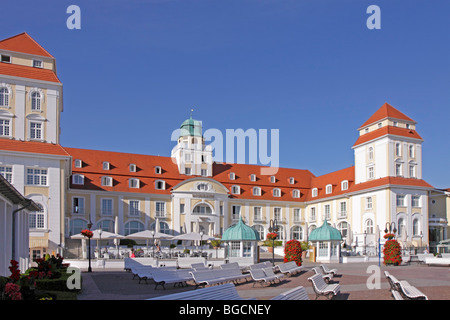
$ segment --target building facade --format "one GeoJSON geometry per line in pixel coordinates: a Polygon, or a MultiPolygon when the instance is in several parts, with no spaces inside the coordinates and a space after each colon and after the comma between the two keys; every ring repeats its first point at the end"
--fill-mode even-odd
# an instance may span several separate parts
{"type": "Polygon", "coordinates": [[[247,225],[253,226],[263,240],[272,220],[278,220],[280,238],[285,241],[292,239],[306,240],[310,231],[322,225],[325,219],[340,231],[347,245],[357,252],[375,254],[378,231],[383,235],[387,224],[395,223],[403,243],[412,246],[424,246],[437,237],[446,238],[448,225],[448,191],[435,189],[422,178],[422,139],[416,130],[416,122],[387,103],[380,108],[360,127],[353,148],[355,162],[353,166],[317,177],[308,170],[281,168],[273,175],[262,175],[261,166],[255,165],[214,162],[212,148],[204,143],[202,122],[190,118],[182,122],[176,144],[168,147],[171,152],[167,157],[64,147],[59,142],[62,101],[62,85],[57,76],[55,59],[27,34],[23,33],[0,42],[0,173],[27,197],[35,201],[43,209],[30,215],[30,254],[36,256],[49,251],[74,252],[79,243],[71,240],[70,236],[79,233],[90,222],[97,228],[126,235],[147,229],[154,229],[174,235],[185,232],[201,231],[209,235],[220,235],[241,217],[247,225]]]}

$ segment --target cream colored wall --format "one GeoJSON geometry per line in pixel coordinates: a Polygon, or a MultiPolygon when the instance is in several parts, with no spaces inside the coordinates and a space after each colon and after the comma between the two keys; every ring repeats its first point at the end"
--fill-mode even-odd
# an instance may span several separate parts
{"type": "Polygon", "coordinates": [[[33,66],[33,60],[39,60],[43,61],[43,69],[56,70],[54,69],[55,65],[54,61],[52,58],[44,57],[39,57],[37,56],[33,58],[28,55],[15,52],[10,54],[11,58],[11,63],[14,64],[31,67],[33,66]]]}

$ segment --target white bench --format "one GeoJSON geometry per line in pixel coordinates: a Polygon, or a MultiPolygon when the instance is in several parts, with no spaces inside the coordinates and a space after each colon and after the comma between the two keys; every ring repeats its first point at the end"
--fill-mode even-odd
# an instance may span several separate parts
{"type": "Polygon", "coordinates": [[[204,265],[206,264],[206,259],[202,257],[178,257],[177,260],[177,264],[178,268],[192,268],[192,264],[196,264],[201,263],[204,265]]]}
{"type": "Polygon", "coordinates": [[[153,274],[157,272],[168,271],[177,271],[176,267],[161,267],[157,268],[149,266],[141,266],[139,267],[133,267],[132,266],[131,271],[133,274],[133,280],[136,276],[139,278],[139,282],[140,284],[143,279],[147,284],[147,280],[153,279],[153,274]]]}
{"type": "Polygon", "coordinates": [[[277,277],[275,276],[267,276],[263,268],[258,268],[256,269],[250,269],[250,274],[252,278],[255,282],[253,285],[253,287],[254,287],[256,283],[260,283],[262,287],[266,284],[268,283],[269,285],[275,282],[276,279],[277,281],[277,277]]]}
{"type": "Polygon", "coordinates": [[[337,269],[330,269],[326,266],[322,264],[321,263],[320,267],[326,275],[327,274],[332,274],[334,278],[335,275],[336,277],[337,271],[337,269]]]}
{"type": "Polygon", "coordinates": [[[272,268],[273,266],[271,262],[269,261],[264,261],[266,262],[262,262],[250,265],[249,268],[250,270],[261,269],[265,268],[270,267],[272,268]]]}
{"type": "Polygon", "coordinates": [[[321,274],[316,274],[313,276],[308,278],[308,280],[313,283],[312,284],[313,289],[316,294],[316,300],[320,295],[327,296],[329,300],[330,299],[337,295],[340,291],[340,286],[338,283],[334,284],[326,284],[321,274]]]}
{"type": "Polygon", "coordinates": [[[248,274],[244,274],[238,269],[231,268],[227,269],[217,269],[195,270],[190,272],[197,286],[216,285],[214,284],[229,282],[233,282],[237,284],[239,280],[248,278],[249,276],[248,274]]]}
{"type": "Polygon", "coordinates": [[[232,283],[225,284],[203,288],[195,290],[191,290],[183,292],[167,295],[156,297],[147,300],[245,300],[241,297],[240,297],[235,287],[232,283]]]}
{"type": "Polygon", "coordinates": [[[274,272],[272,267],[266,267],[268,268],[263,268],[263,270],[267,277],[276,277],[277,280],[281,281],[282,278],[286,277],[286,275],[282,273],[276,274],[274,272]]]}
{"type": "Polygon", "coordinates": [[[278,270],[282,273],[288,276],[294,275],[300,272],[304,268],[301,266],[297,266],[296,262],[294,261],[290,261],[285,263],[277,265],[278,270]]]}
{"type": "Polygon", "coordinates": [[[319,267],[315,267],[312,269],[315,273],[316,274],[321,275],[322,277],[326,283],[329,283],[330,280],[333,279],[333,274],[325,274],[321,268],[319,267]]]}
{"type": "Polygon", "coordinates": [[[178,285],[180,286],[187,285],[186,282],[192,280],[193,280],[192,276],[189,272],[193,269],[182,269],[171,271],[159,271],[157,267],[151,274],[152,279],[155,283],[155,291],[158,286],[162,286],[164,290],[166,284],[174,284],[174,287],[178,285]]]}
{"type": "Polygon", "coordinates": [[[390,284],[391,288],[390,290],[395,300],[405,300],[403,299],[412,300],[428,300],[427,296],[421,292],[421,291],[404,280],[399,280],[394,276],[387,271],[384,272],[390,284]]]}
{"type": "Polygon", "coordinates": [[[391,290],[391,293],[394,299],[397,300],[404,300],[400,292],[396,290],[391,290]]]}
{"type": "Polygon", "coordinates": [[[309,300],[306,290],[303,286],[297,286],[299,287],[294,288],[283,293],[277,296],[272,298],[271,300],[309,300]]]}

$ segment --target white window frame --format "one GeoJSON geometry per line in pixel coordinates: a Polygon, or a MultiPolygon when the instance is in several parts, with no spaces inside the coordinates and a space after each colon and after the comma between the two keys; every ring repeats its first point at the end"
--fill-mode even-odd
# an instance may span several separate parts
{"type": "Polygon", "coordinates": [[[12,91],[9,85],[4,84],[0,84],[0,96],[1,94],[0,102],[2,102],[0,105],[0,107],[7,108],[11,107],[10,106],[12,91]]]}
{"type": "Polygon", "coordinates": [[[300,190],[296,189],[295,188],[292,192],[292,197],[295,198],[300,198],[300,190]]]}
{"type": "Polygon", "coordinates": [[[372,197],[366,197],[366,209],[370,210],[373,209],[373,201],[372,197]]]}
{"type": "Polygon", "coordinates": [[[137,178],[130,178],[129,181],[129,188],[138,188],[136,189],[140,188],[140,180],[137,178]]]}
{"type": "Polygon", "coordinates": [[[104,216],[112,216],[114,212],[114,202],[112,198],[101,198],[101,215],[104,216]]]}
{"type": "Polygon", "coordinates": [[[83,163],[81,159],[75,159],[74,162],[74,167],[77,168],[82,168],[82,163],[83,163]]]}
{"type": "Polygon", "coordinates": [[[289,184],[295,184],[295,178],[294,177],[290,177],[289,180],[289,184]]]}
{"type": "Polygon", "coordinates": [[[412,195],[411,198],[411,206],[415,208],[421,207],[421,196],[417,195],[412,195]]]}
{"type": "Polygon", "coordinates": [[[30,167],[26,168],[26,185],[43,186],[48,186],[48,169],[43,168],[39,168],[30,167]],[[29,171],[32,170],[32,172],[29,171]]]}
{"type": "Polygon", "coordinates": [[[367,179],[370,180],[374,179],[375,177],[375,168],[372,164],[371,166],[367,167],[367,179]]]}
{"type": "Polygon", "coordinates": [[[349,185],[348,184],[348,180],[345,180],[341,182],[341,190],[348,190],[349,185]]]}
{"type": "Polygon", "coordinates": [[[238,185],[233,185],[231,188],[231,193],[234,194],[240,194],[240,186],[238,185]]]}
{"type": "Polygon", "coordinates": [[[241,205],[232,205],[231,212],[233,221],[234,220],[240,219],[239,218],[241,214],[241,205]],[[238,208],[239,210],[236,209],[238,208]],[[238,211],[240,212],[235,212],[238,211]]]}
{"type": "Polygon", "coordinates": [[[162,168],[160,166],[156,166],[155,169],[155,174],[162,174],[162,168]]]}
{"type": "Polygon", "coordinates": [[[201,176],[208,176],[208,170],[206,169],[201,169],[201,176]]]}
{"type": "Polygon", "coordinates": [[[396,163],[395,166],[395,175],[401,177],[399,176],[403,176],[403,171],[402,164],[400,163],[396,163]]]}
{"type": "Polygon", "coordinates": [[[274,188],[273,191],[273,196],[276,197],[281,197],[281,189],[277,188],[274,188]]]}
{"type": "Polygon", "coordinates": [[[402,147],[400,142],[396,142],[394,146],[395,150],[395,156],[396,156],[400,157],[402,154],[402,152],[401,147],[402,147]]]}
{"type": "Polygon", "coordinates": [[[110,163],[107,161],[103,161],[102,164],[102,169],[105,170],[110,170],[110,163]]]}
{"type": "Polygon", "coordinates": [[[256,181],[256,174],[251,174],[250,177],[250,181],[254,181],[252,182],[256,181]]]}
{"type": "Polygon", "coordinates": [[[102,176],[101,179],[101,185],[104,186],[108,187],[112,187],[113,183],[113,181],[112,177],[108,176],[102,176]]]}
{"type": "Polygon", "coordinates": [[[324,219],[328,220],[328,222],[331,218],[331,205],[329,204],[325,204],[324,207],[324,219]]]}
{"type": "Polygon", "coordinates": [[[256,196],[261,196],[261,188],[259,187],[253,187],[252,192],[253,195],[256,196]]]}
{"type": "Polygon", "coordinates": [[[235,173],[234,172],[230,172],[229,175],[229,179],[231,180],[235,180],[235,173]]]}
{"type": "Polygon", "coordinates": [[[10,183],[12,183],[13,179],[13,170],[12,166],[4,165],[0,165],[0,175],[1,175],[10,183]]]}
{"type": "Polygon", "coordinates": [[[405,195],[399,194],[397,194],[396,197],[396,206],[399,207],[405,207],[405,202],[406,198],[405,195]]]}
{"type": "Polygon", "coordinates": [[[136,164],[129,164],[129,171],[132,172],[136,172],[136,167],[137,169],[136,164]]]}
{"type": "Polygon", "coordinates": [[[128,202],[128,213],[129,217],[139,217],[140,215],[140,201],[135,199],[130,199],[128,202]],[[138,204],[137,205],[137,206],[134,205],[138,204]]]}
{"type": "Polygon", "coordinates": [[[256,221],[262,221],[262,207],[260,206],[256,206],[254,207],[253,208],[253,220],[256,221]]]}
{"type": "Polygon", "coordinates": [[[282,219],[282,208],[280,207],[274,207],[273,210],[273,218],[279,221],[283,220],[282,219]]]}
{"type": "Polygon", "coordinates": [[[276,183],[276,177],[275,176],[271,176],[270,178],[270,182],[272,183],[276,183]]]}
{"type": "Polygon", "coordinates": [[[326,194],[328,194],[332,193],[332,186],[333,185],[329,184],[327,185],[326,186],[326,194]]]}
{"type": "Polygon", "coordinates": [[[11,137],[12,129],[12,119],[0,118],[0,136],[5,137],[11,137]]]}
{"type": "Polygon", "coordinates": [[[42,121],[35,121],[37,120],[31,121],[30,119],[29,124],[29,134],[30,140],[43,141],[44,139],[44,122],[42,121]]]}
{"type": "Polygon", "coordinates": [[[36,68],[43,68],[44,66],[44,64],[42,60],[34,59],[33,58],[32,66],[36,68]]]}
{"type": "Polygon", "coordinates": [[[80,185],[84,185],[84,175],[80,174],[73,174],[72,177],[72,184],[80,185]]]}
{"type": "Polygon", "coordinates": [[[83,197],[77,196],[73,196],[72,199],[72,213],[75,214],[85,214],[85,198],[83,197]],[[77,199],[77,207],[75,204],[75,199],[77,199]],[[79,209],[76,209],[77,208],[79,209]]]}
{"type": "Polygon", "coordinates": [[[312,191],[312,197],[317,197],[318,195],[318,189],[317,188],[313,188],[312,191]]]}
{"type": "Polygon", "coordinates": [[[36,90],[30,93],[31,99],[31,110],[34,111],[41,111],[42,103],[43,102],[42,93],[39,91],[36,90]]]}
{"type": "Polygon", "coordinates": [[[30,212],[29,215],[29,229],[32,230],[44,230],[46,229],[47,221],[46,209],[45,208],[42,204],[38,203],[37,203],[41,210],[39,211],[30,212]]]}
{"type": "Polygon", "coordinates": [[[162,201],[155,201],[155,217],[165,217],[166,215],[166,202],[162,201]]]}
{"type": "Polygon", "coordinates": [[[166,184],[164,180],[156,180],[155,183],[155,189],[158,190],[165,190],[166,188],[166,184]]]}

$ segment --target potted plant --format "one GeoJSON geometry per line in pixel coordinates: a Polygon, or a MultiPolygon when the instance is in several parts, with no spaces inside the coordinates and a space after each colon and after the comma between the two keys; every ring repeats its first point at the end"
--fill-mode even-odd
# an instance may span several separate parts
{"type": "Polygon", "coordinates": [[[308,251],[309,249],[309,245],[307,241],[302,241],[301,243],[300,241],[302,252],[302,259],[305,259],[308,251]]]}

